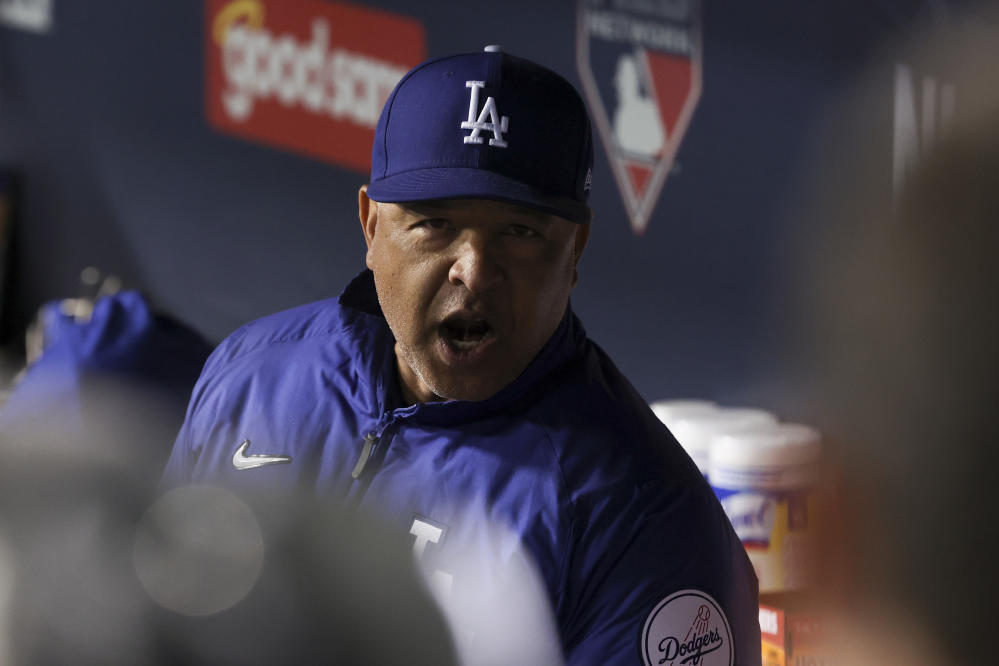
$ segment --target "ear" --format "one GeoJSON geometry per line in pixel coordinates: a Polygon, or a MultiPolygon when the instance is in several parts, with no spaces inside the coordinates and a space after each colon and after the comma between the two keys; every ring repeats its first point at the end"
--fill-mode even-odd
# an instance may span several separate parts
{"type": "Polygon", "coordinates": [[[590,223],[577,225],[574,243],[574,254],[573,258],[574,264],[574,270],[572,286],[575,287],[579,280],[578,269],[579,261],[587,243],[590,230],[590,223]]]}
{"type": "Polygon", "coordinates": [[[359,190],[358,195],[359,219],[367,247],[366,260],[366,264],[370,269],[372,266],[372,250],[378,218],[378,203],[367,196],[367,185],[362,185],[359,190]]]}

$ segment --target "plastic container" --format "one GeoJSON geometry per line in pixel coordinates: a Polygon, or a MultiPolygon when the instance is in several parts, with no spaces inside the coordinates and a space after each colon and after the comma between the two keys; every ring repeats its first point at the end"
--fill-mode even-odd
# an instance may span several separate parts
{"type": "Polygon", "coordinates": [[[679,419],[686,417],[705,415],[715,413],[719,410],[718,404],[706,400],[678,399],[676,400],[660,400],[650,404],[651,409],[664,424],[669,428],[679,419]]]}
{"type": "Polygon", "coordinates": [[[710,456],[709,480],[747,551],[759,578],[761,592],[775,592],[806,588],[813,583],[817,526],[816,488],[820,472],[821,436],[815,429],[799,424],[773,424],[722,435],[715,440],[710,456]]]}
{"type": "Polygon", "coordinates": [[[671,424],[667,424],[673,434],[704,475],[710,479],[709,466],[713,444],[719,437],[749,429],[776,425],[778,419],[772,414],[762,409],[742,408],[726,408],[718,407],[711,411],[706,411],[701,413],[679,414],[671,424]]]}

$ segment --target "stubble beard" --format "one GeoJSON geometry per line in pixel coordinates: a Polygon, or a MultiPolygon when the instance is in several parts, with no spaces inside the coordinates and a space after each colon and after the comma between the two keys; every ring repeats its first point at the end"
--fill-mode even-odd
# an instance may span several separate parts
{"type": "MultiPolygon", "coordinates": [[[[449,401],[478,401],[487,399],[499,391],[502,387],[487,392],[471,383],[462,381],[460,377],[455,376],[441,379],[437,378],[432,368],[432,361],[406,345],[397,341],[395,349],[398,362],[400,366],[399,373],[404,373],[407,368],[420,383],[422,390],[427,390],[434,395],[430,400],[449,401]],[[401,367],[404,363],[406,368],[401,367]]],[[[442,373],[448,372],[445,368],[442,373]]],[[[456,374],[452,369],[451,374],[456,374]]]]}
{"type": "MultiPolygon", "coordinates": [[[[420,355],[413,351],[409,346],[397,341],[395,345],[395,353],[399,369],[400,381],[404,383],[408,371],[409,377],[414,378],[419,382],[421,391],[428,391],[441,400],[447,400],[454,399],[441,393],[440,388],[436,383],[431,381],[428,367],[429,363],[422,360],[420,355]]],[[[422,401],[419,395],[415,395],[417,401],[422,401]]]]}

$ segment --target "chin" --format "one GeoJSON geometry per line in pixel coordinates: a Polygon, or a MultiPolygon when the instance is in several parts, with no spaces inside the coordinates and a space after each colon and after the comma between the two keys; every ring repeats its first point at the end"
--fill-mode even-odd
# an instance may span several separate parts
{"type": "Polygon", "coordinates": [[[447,400],[474,401],[480,401],[488,399],[500,391],[507,384],[501,385],[491,384],[487,385],[476,382],[441,381],[432,389],[435,394],[447,400]]]}

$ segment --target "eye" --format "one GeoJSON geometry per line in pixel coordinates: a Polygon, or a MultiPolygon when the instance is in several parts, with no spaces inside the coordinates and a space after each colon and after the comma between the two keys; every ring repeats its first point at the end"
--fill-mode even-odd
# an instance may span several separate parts
{"type": "Polygon", "coordinates": [[[538,239],[542,238],[542,235],[536,230],[529,226],[521,224],[511,224],[506,229],[505,233],[512,236],[523,238],[538,239]]]}
{"type": "Polygon", "coordinates": [[[419,228],[428,231],[445,231],[453,228],[453,225],[447,220],[440,218],[426,218],[414,223],[410,228],[413,229],[419,228]]]}

